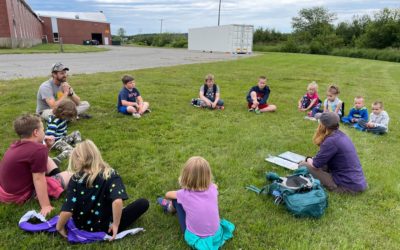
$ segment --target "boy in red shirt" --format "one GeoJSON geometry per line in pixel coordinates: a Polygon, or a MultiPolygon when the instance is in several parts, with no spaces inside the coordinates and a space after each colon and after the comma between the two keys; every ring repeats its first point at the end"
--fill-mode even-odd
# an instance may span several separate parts
{"type": "Polygon", "coordinates": [[[32,115],[24,115],[14,120],[14,128],[20,139],[12,144],[5,153],[0,165],[0,202],[21,204],[30,199],[31,197],[36,196],[40,204],[41,209],[40,213],[45,216],[53,209],[49,200],[49,195],[57,199],[66,187],[71,176],[67,171],[60,172],[56,165],[48,156],[48,149],[54,142],[54,137],[46,137],[44,131],[43,124],[40,117],[32,115]],[[42,144],[44,140],[48,147],[42,144]]]}

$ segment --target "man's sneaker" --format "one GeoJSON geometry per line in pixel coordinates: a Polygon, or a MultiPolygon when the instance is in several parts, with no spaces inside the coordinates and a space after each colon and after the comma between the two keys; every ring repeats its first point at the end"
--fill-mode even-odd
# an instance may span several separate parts
{"type": "Polygon", "coordinates": [[[176,212],[175,208],[173,207],[172,202],[171,200],[165,199],[161,197],[157,198],[157,203],[162,207],[164,212],[167,213],[172,213],[176,212]]]}
{"type": "Polygon", "coordinates": [[[141,118],[141,115],[138,113],[132,113],[132,116],[135,118],[141,118]]]}
{"type": "Polygon", "coordinates": [[[224,110],[224,106],[217,106],[217,109],[220,110],[224,110]]]}
{"type": "Polygon", "coordinates": [[[200,104],[198,99],[194,98],[191,100],[191,104],[196,107],[200,107],[200,104]]]}

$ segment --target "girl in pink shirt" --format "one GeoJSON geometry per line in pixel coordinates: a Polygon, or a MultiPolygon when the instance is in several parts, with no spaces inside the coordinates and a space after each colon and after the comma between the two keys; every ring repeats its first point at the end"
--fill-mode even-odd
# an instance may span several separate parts
{"type": "Polygon", "coordinates": [[[180,225],[186,241],[192,248],[199,249],[217,249],[223,245],[225,241],[233,237],[233,233],[235,226],[227,220],[220,219],[218,205],[218,193],[217,186],[212,181],[212,175],[209,163],[202,157],[196,156],[190,158],[186,163],[181,172],[179,179],[180,189],[176,191],[170,191],[166,193],[165,198],[158,198],[157,201],[163,208],[165,212],[173,213],[177,213],[180,225]]]}

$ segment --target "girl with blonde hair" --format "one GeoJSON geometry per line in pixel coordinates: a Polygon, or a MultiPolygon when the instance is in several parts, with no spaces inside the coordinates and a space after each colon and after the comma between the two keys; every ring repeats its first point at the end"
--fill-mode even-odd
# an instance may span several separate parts
{"type": "Polygon", "coordinates": [[[220,219],[218,205],[218,194],[217,187],[212,181],[212,175],[209,163],[203,158],[199,156],[194,156],[187,161],[182,170],[179,178],[179,182],[181,189],[177,191],[170,191],[166,193],[165,198],[158,198],[157,201],[163,208],[165,212],[173,213],[177,212],[178,217],[181,229],[184,234],[185,241],[194,249],[218,249],[229,239],[233,237],[233,233],[235,226],[230,222],[224,219],[220,219]]]}
{"type": "Polygon", "coordinates": [[[95,144],[90,139],[77,144],[70,157],[68,169],[73,173],[67,189],[67,196],[65,202],[62,207],[59,219],[57,223],[56,229],[62,236],[67,237],[67,233],[65,227],[68,219],[72,217],[75,224],[78,229],[92,232],[107,232],[112,234],[111,240],[115,239],[117,233],[126,229],[146,211],[150,205],[146,199],[138,199],[127,206],[123,209],[123,200],[129,199],[125,187],[119,174],[103,160],[100,152],[95,144]]]}
{"type": "Polygon", "coordinates": [[[339,129],[339,123],[340,119],[337,113],[333,112],[326,113],[322,113],[320,117],[320,123],[313,137],[313,142],[319,147],[319,151],[315,157],[307,157],[304,162],[299,163],[299,165],[305,165],[313,176],[321,181],[321,182],[328,190],[339,193],[349,193],[354,194],[364,191],[367,187],[367,183],[354,145],[349,137],[341,131],[339,129]]]}

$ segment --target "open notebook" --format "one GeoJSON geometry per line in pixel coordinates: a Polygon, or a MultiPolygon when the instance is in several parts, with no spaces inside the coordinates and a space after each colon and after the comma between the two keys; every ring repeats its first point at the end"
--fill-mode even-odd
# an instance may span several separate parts
{"type": "Polygon", "coordinates": [[[276,156],[272,156],[270,155],[266,158],[264,159],[267,161],[283,167],[292,170],[296,170],[298,167],[298,163],[305,160],[306,157],[289,151],[288,151],[276,156]]]}

